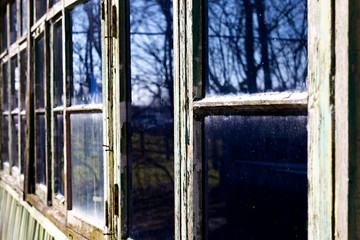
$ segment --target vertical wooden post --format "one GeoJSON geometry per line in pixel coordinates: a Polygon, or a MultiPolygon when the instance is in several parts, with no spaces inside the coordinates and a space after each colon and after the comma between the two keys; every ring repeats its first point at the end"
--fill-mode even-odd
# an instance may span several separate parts
{"type": "Polygon", "coordinates": [[[194,119],[193,106],[193,100],[204,97],[205,62],[204,31],[205,26],[204,19],[204,1],[181,0],[179,1],[173,1],[174,25],[174,119],[175,130],[174,132],[175,142],[174,156],[175,162],[175,239],[202,239],[204,235],[203,209],[204,203],[203,199],[204,189],[203,183],[202,136],[203,123],[202,119],[194,119]]]}
{"type": "Polygon", "coordinates": [[[308,239],[333,239],[333,162],[334,158],[333,153],[334,134],[333,129],[333,109],[334,105],[333,100],[334,54],[334,31],[333,27],[334,13],[334,1],[322,0],[316,1],[308,0],[308,50],[309,54],[308,59],[308,84],[309,88],[308,113],[308,177],[309,183],[308,206],[308,239]]]}
{"type": "Polygon", "coordinates": [[[360,187],[359,181],[360,171],[358,165],[360,157],[359,147],[360,119],[360,100],[359,96],[360,90],[360,85],[359,81],[360,75],[360,53],[359,49],[360,43],[360,3],[355,0],[336,0],[336,17],[335,21],[336,33],[335,43],[336,57],[335,99],[335,131],[336,135],[335,152],[335,233],[335,239],[360,239],[360,234],[359,219],[360,213],[359,209],[360,187]]]}

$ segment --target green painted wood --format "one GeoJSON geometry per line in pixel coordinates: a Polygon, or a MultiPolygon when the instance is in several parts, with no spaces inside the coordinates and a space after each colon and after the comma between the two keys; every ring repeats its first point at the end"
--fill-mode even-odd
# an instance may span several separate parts
{"type": "Polygon", "coordinates": [[[323,0],[316,1],[308,0],[308,50],[309,54],[308,59],[308,90],[309,94],[308,107],[308,178],[309,182],[308,205],[308,239],[333,239],[333,162],[334,158],[333,153],[334,134],[333,129],[333,119],[332,117],[334,104],[333,100],[334,54],[334,39],[333,18],[334,10],[333,1],[323,0]]]}

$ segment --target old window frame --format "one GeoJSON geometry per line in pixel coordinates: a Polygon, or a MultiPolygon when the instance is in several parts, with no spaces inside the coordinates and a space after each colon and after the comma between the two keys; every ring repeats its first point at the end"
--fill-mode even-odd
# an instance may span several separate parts
{"type": "MultiPolygon", "coordinates": [[[[69,29],[70,27],[70,10],[80,4],[86,2],[86,0],[61,0],[54,4],[50,4],[52,0],[47,1],[47,12],[36,21],[36,10],[34,4],[37,0],[30,0],[29,5],[30,13],[27,18],[34,22],[31,26],[29,35],[32,42],[31,59],[35,57],[34,47],[36,39],[44,34],[45,54],[45,74],[46,82],[44,90],[45,102],[45,108],[42,110],[36,110],[34,99],[28,92],[35,92],[35,68],[30,69],[30,73],[32,77],[31,84],[31,88],[27,90],[29,95],[29,101],[33,103],[26,107],[33,110],[34,114],[26,117],[32,121],[29,125],[30,134],[34,137],[36,132],[35,115],[38,113],[45,114],[46,124],[47,129],[46,134],[46,140],[47,144],[46,149],[46,188],[41,189],[30,174],[37,172],[28,168],[27,179],[27,188],[26,196],[27,200],[39,209],[46,215],[49,210],[57,214],[53,220],[56,225],[66,229],[67,236],[75,236],[80,235],[89,238],[104,239],[104,227],[81,215],[72,211],[71,202],[72,201],[71,190],[70,122],[70,115],[74,113],[103,113],[103,104],[87,105],[78,105],[70,106],[70,89],[69,87],[71,75],[71,38],[69,29]],[[59,196],[54,193],[54,155],[53,153],[55,145],[54,137],[54,114],[62,114],[64,125],[64,170],[65,196],[59,196]],[[63,86],[64,106],[54,107],[54,50],[53,42],[54,28],[61,20],[62,36],[63,86]]],[[[35,148],[33,137],[28,135],[27,144],[35,148]]],[[[30,151],[30,157],[27,158],[28,167],[35,160],[30,151]]],[[[104,187],[104,192],[107,192],[106,187],[104,187]]]]}
{"type": "MultiPolygon", "coordinates": [[[[10,2],[2,2],[0,3],[7,13],[7,20],[6,25],[7,33],[7,44],[2,52],[1,51],[0,57],[2,64],[7,63],[8,67],[8,77],[7,81],[8,89],[8,110],[2,113],[8,116],[9,142],[8,144],[9,148],[9,163],[4,163],[2,160],[2,167],[8,175],[7,180],[12,183],[13,186],[21,191],[23,190],[24,182],[24,175],[21,168],[21,129],[22,131],[21,120],[25,115],[26,113],[25,109],[21,109],[20,104],[24,87],[26,87],[26,82],[22,82],[23,80],[27,81],[22,74],[21,69],[28,66],[22,66],[21,61],[21,57],[23,52],[27,51],[27,40],[26,35],[21,35],[22,28],[19,22],[22,21],[20,0],[13,0],[16,7],[17,27],[17,31],[16,40],[11,43],[10,25],[10,2]],[[19,76],[18,102],[18,106],[12,106],[12,85],[13,87],[12,78],[12,67],[11,60],[17,57],[17,63],[19,76]],[[18,123],[17,146],[12,146],[12,134],[14,130],[12,126],[13,122],[13,116],[18,116],[18,123]],[[13,156],[12,151],[12,147],[17,147],[17,156],[13,156]],[[19,164],[16,166],[12,166],[13,162],[16,157],[19,164]]],[[[6,90],[2,88],[2,92],[6,90]]]]}

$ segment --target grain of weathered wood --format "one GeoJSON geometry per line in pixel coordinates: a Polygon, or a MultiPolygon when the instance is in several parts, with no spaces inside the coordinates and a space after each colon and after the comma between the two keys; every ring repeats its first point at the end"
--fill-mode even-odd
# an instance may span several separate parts
{"type": "Polygon", "coordinates": [[[352,149],[353,141],[349,136],[354,135],[349,131],[352,126],[349,126],[350,118],[353,113],[350,109],[350,96],[349,92],[350,88],[349,70],[350,72],[349,61],[349,4],[353,1],[343,0],[336,0],[335,3],[336,14],[335,23],[335,55],[336,63],[335,86],[335,172],[335,187],[334,192],[335,196],[334,211],[335,217],[334,215],[335,226],[334,231],[335,239],[356,239],[354,236],[349,238],[349,230],[354,231],[348,228],[348,222],[349,206],[348,202],[349,194],[349,161],[351,157],[356,155],[350,153],[349,150],[352,149]]]}
{"type": "Polygon", "coordinates": [[[308,203],[308,239],[333,239],[333,143],[334,141],[332,116],[333,112],[332,91],[333,85],[333,58],[334,54],[333,43],[333,15],[334,7],[332,1],[323,0],[315,1],[309,0],[308,3],[308,75],[309,97],[308,108],[308,178],[309,182],[308,203]]]}

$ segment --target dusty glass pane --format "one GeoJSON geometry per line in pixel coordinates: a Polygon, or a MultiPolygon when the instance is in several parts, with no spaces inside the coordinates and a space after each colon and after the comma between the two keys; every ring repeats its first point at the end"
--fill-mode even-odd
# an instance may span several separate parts
{"type": "Polygon", "coordinates": [[[36,116],[36,183],[40,183],[46,185],[46,134],[45,115],[43,114],[36,116]]]}
{"type": "Polygon", "coordinates": [[[10,39],[10,44],[14,43],[17,39],[18,28],[17,11],[17,5],[15,0],[13,0],[10,4],[10,39]]]}
{"type": "Polygon", "coordinates": [[[26,116],[21,116],[21,137],[20,135],[21,139],[21,151],[20,155],[21,153],[20,159],[21,157],[21,174],[24,174],[24,161],[25,155],[24,157],[25,149],[25,128],[26,120],[26,116]]]}
{"type": "Polygon", "coordinates": [[[9,141],[9,128],[8,124],[9,124],[8,120],[8,116],[4,116],[3,114],[2,123],[2,161],[5,162],[9,162],[9,147],[8,149],[9,141]]]}
{"type": "Polygon", "coordinates": [[[3,111],[7,111],[8,109],[8,64],[6,63],[2,65],[2,84],[3,90],[2,88],[3,98],[2,109],[3,111]]]}
{"type": "Polygon", "coordinates": [[[27,72],[27,53],[26,51],[22,51],[20,55],[21,67],[20,72],[21,70],[21,74],[20,76],[21,78],[20,82],[21,86],[20,104],[21,110],[25,110],[25,104],[26,90],[27,72]]]}
{"type": "Polygon", "coordinates": [[[71,105],[83,104],[100,103],[102,102],[102,78],[101,73],[102,69],[101,56],[101,23],[100,0],[91,0],[74,8],[71,12],[72,52],[72,75],[71,98],[71,105]]]}
{"type": "Polygon", "coordinates": [[[47,9],[47,1],[45,0],[34,0],[36,3],[36,21],[38,20],[46,13],[47,9]]]}
{"type": "Polygon", "coordinates": [[[55,95],[54,98],[54,102],[55,106],[62,106],[63,104],[63,72],[62,51],[62,26],[60,21],[55,27],[54,30],[54,78],[55,76],[54,83],[54,91],[55,95]]]}
{"type": "Polygon", "coordinates": [[[295,90],[307,90],[307,0],[289,0],[285,1],[275,0],[208,0],[208,69],[206,89],[206,95],[236,95],[234,94],[295,90]]]}
{"type": "Polygon", "coordinates": [[[22,13],[21,11],[22,21],[22,35],[26,34],[27,32],[27,14],[28,0],[21,0],[21,5],[22,13]]]}
{"type": "Polygon", "coordinates": [[[7,16],[6,7],[3,5],[2,5],[0,10],[1,18],[1,32],[0,30],[1,38],[1,51],[5,51],[3,50],[7,49],[7,32],[8,34],[7,25],[7,16]]]}
{"type": "Polygon", "coordinates": [[[73,210],[79,212],[85,216],[95,219],[103,223],[104,221],[104,184],[103,151],[103,138],[102,113],[94,113],[92,114],[73,114],[70,116],[71,134],[71,153],[72,175],[72,198],[73,210]]]}
{"type": "Polygon", "coordinates": [[[54,134],[55,140],[54,138],[55,148],[54,171],[54,193],[56,193],[64,195],[64,140],[63,119],[63,115],[62,113],[60,114],[56,114],[54,120],[54,134]]]}
{"type": "Polygon", "coordinates": [[[173,24],[172,1],[138,0],[130,0],[130,9],[131,87],[132,104],[131,113],[132,136],[131,140],[132,158],[132,176],[131,205],[130,236],[134,239],[174,239],[174,158],[173,151],[174,133],[173,108],[173,24]]]}
{"type": "Polygon", "coordinates": [[[205,118],[205,141],[207,200],[207,211],[208,218],[207,222],[209,239],[306,239],[307,231],[307,116],[210,116],[205,118]]]}
{"type": "Polygon", "coordinates": [[[44,38],[43,36],[38,40],[36,41],[35,50],[35,62],[36,60],[35,69],[35,77],[36,77],[35,81],[36,101],[36,108],[44,108],[45,104],[44,94],[45,80],[45,76],[44,69],[45,65],[44,44],[44,38]]]}
{"type": "Polygon", "coordinates": [[[11,100],[12,98],[11,106],[12,110],[19,108],[18,107],[18,103],[20,84],[20,77],[18,65],[18,61],[17,57],[11,59],[11,100]]]}
{"type": "Polygon", "coordinates": [[[19,167],[18,162],[18,145],[19,147],[18,138],[18,133],[19,127],[18,116],[16,115],[12,115],[12,166],[16,166],[19,167]]]}

